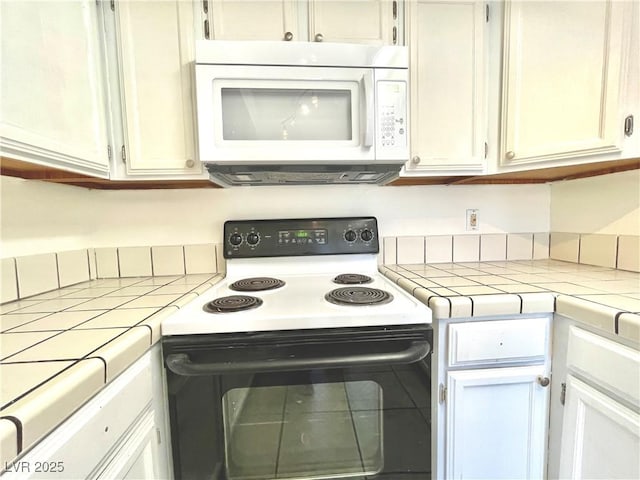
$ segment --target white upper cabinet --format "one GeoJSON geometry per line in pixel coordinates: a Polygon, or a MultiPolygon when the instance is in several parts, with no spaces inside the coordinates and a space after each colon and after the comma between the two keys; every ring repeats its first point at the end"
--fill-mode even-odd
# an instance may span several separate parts
{"type": "Polygon", "coordinates": [[[386,0],[345,0],[339,1],[309,0],[309,40],[319,41],[392,45],[397,43],[397,27],[393,24],[397,17],[397,2],[386,0]]]}
{"type": "Polygon", "coordinates": [[[505,2],[502,96],[501,144],[498,166],[511,166],[556,161],[565,160],[564,164],[618,158],[623,149],[625,117],[631,113],[628,104],[628,92],[638,87],[630,84],[629,71],[631,56],[640,54],[631,45],[634,3],[611,1],[528,2],[522,1],[505,2]],[[604,154],[619,154],[605,158],[604,154]]]}
{"type": "MultiPolygon", "coordinates": [[[[379,45],[392,45],[399,42],[398,21],[398,1],[380,0],[263,0],[249,1],[227,0],[209,0],[209,33],[208,38],[218,40],[271,40],[361,43],[379,45]]],[[[208,27],[204,27],[206,37],[208,27]]]]}
{"type": "Polygon", "coordinates": [[[117,46],[118,77],[119,81],[123,144],[116,147],[116,167],[126,166],[126,171],[117,172],[117,177],[146,179],[174,177],[187,178],[200,178],[203,168],[195,155],[195,137],[194,128],[192,64],[194,60],[194,47],[195,31],[192,4],[180,0],[136,1],[125,0],[115,2],[115,42],[117,46]]]}
{"type": "Polygon", "coordinates": [[[102,50],[99,41],[99,12],[95,0],[25,2],[21,1],[3,0],[0,4],[1,57],[0,138],[0,149],[3,156],[107,178],[109,169],[107,145],[106,109],[102,50]]]}
{"type": "Polygon", "coordinates": [[[411,160],[407,162],[403,175],[408,176],[428,173],[439,174],[483,173],[486,135],[484,76],[484,31],[486,23],[484,2],[466,1],[410,0],[408,4],[407,29],[410,52],[411,91],[411,160]]]}
{"type": "Polygon", "coordinates": [[[298,25],[298,3],[293,0],[265,0],[249,1],[227,0],[212,0],[210,4],[212,29],[209,33],[210,39],[223,40],[301,40],[298,25]]]}

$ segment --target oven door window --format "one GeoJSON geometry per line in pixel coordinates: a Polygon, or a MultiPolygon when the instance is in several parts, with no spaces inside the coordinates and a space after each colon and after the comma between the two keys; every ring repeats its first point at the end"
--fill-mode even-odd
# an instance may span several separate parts
{"type": "Polygon", "coordinates": [[[260,478],[296,479],[352,478],[378,474],[384,467],[383,416],[383,394],[381,385],[371,380],[241,388],[234,388],[225,393],[222,399],[223,406],[225,455],[228,480],[246,480],[260,478]]]}

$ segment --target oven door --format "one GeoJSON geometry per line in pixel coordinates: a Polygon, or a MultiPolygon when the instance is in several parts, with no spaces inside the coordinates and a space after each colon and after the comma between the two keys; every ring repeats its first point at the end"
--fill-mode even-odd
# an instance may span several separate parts
{"type": "Polygon", "coordinates": [[[392,333],[385,329],[340,329],[327,331],[263,333],[252,335],[225,335],[164,338],[163,343],[168,386],[175,475],[179,479],[247,480],[294,479],[430,479],[430,388],[426,357],[430,351],[431,329],[422,327],[403,327],[392,333]]]}

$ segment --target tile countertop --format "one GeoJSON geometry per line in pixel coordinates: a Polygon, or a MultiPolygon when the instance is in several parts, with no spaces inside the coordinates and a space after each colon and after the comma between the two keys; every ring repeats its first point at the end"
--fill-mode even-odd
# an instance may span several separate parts
{"type": "Polygon", "coordinates": [[[432,308],[435,319],[555,312],[585,323],[640,345],[640,274],[607,268],[546,259],[535,260],[405,265],[380,265],[380,272],[432,308]]]}
{"type": "MultiPolygon", "coordinates": [[[[194,275],[93,280],[0,306],[0,466],[10,461],[36,443],[159,340],[161,321],[223,278],[218,274],[194,275]]],[[[528,313],[559,312],[640,343],[640,274],[551,260],[524,261],[380,266],[380,271],[432,308],[436,319],[528,313]]]]}
{"type": "Polygon", "coordinates": [[[211,287],[223,277],[218,274],[192,274],[178,276],[123,278],[93,280],[13,302],[0,305],[0,465],[2,466],[33,445],[143,354],[148,348],[159,340],[161,321],[211,287]]]}

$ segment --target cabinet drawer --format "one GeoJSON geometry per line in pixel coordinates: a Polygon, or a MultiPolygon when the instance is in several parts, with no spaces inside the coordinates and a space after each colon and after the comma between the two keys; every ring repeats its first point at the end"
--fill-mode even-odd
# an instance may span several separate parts
{"type": "Polygon", "coordinates": [[[448,363],[450,367],[461,366],[523,362],[544,361],[548,348],[548,334],[549,318],[531,318],[529,319],[505,320],[459,323],[449,325],[448,354],[448,363]]]}

